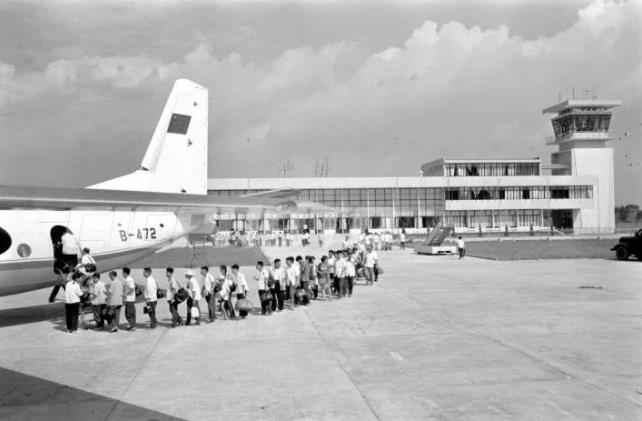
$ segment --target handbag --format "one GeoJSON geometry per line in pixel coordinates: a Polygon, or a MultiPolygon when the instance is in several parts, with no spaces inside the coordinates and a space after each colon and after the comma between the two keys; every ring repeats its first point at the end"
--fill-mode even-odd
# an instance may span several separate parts
{"type": "Polygon", "coordinates": [[[182,287],[176,292],[176,293],[174,296],[175,300],[179,303],[181,303],[187,299],[188,298],[188,294],[186,289],[182,287]]]}
{"type": "Polygon", "coordinates": [[[157,299],[160,299],[166,297],[166,291],[161,289],[157,289],[156,295],[157,299]]]}
{"type": "Polygon", "coordinates": [[[97,271],[97,267],[95,263],[89,263],[84,266],[85,270],[85,272],[89,273],[93,273],[97,271]]]}
{"type": "Polygon", "coordinates": [[[375,274],[380,275],[384,273],[383,269],[381,267],[377,262],[374,267],[375,274]]]}
{"type": "Polygon", "coordinates": [[[271,293],[266,291],[266,292],[261,293],[260,298],[262,302],[272,301],[272,295],[271,293]]]}
{"type": "Polygon", "coordinates": [[[249,312],[251,311],[253,307],[251,302],[247,299],[241,299],[237,301],[235,305],[236,310],[242,311],[249,312]]]}
{"type": "Polygon", "coordinates": [[[200,311],[199,307],[195,306],[192,306],[190,310],[190,314],[192,318],[196,319],[200,318],[200,311]]]}

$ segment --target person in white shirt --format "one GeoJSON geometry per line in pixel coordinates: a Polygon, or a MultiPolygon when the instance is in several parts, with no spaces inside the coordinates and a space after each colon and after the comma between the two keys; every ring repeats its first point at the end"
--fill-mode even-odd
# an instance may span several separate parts
{"type": "Polygon", "coordinates": [[[284,269],[281,265],[281,259],[275,259],[273,263],[273,267],[270,269],[268,282],[272,282],[272,286],[270,288],[273,298],[271,305],[272,305],[272,312],[277,311],[279,312],[283,310],[284,302],[284,292],[286,287],[285,282],[285,273],[284,269]]]}
{"type": "Polygon", "coordinates": [[[349,236],[345,236],[344,240],[343,241],[343,249],[348,249],[349,247],[349,236]]]}
{"type": "Polygon", "coordinates": [[[87,277],[91,275],[96,272],[96,263],[94,259],[90,254],[90,248],[83,248],[81,257],[80,262],[75,269],[79,271],[83,276],[87,277]]]}
{"type": "Polygon", "coordinates": [[[145,267],[143,270],[143,274],[146,280],[145,287],[144,295],[146,302],[147,313],[149,317],[150,321],[150,328],[152,329],[156,328],[157,324],[156,314],[157,298],[158,285],[152,275],[152,271],[150,267],[145,267]]]}
{"type": "Polygon", "coordinates": [[[353,253],[349,253],[345,263],[345,275],[346,291],[349,297],[352,295],[355,276],[356,276],[356,258],[353,253]]]}
{"type": "Polygon", "coordinates": [[[407,238],[405,228],[402,228],[402,230],[400,234],[400,247],[402,250],[405,249],[405,245],[407,238]]]}
{"type": "Polygon", "coordinates": [[[120,313],[123,303],[123,296],[124,290],[123,283],[118,278],[116,270],[109,272],[110,283],[107,287],[108,290],[107,299],[108,306],[106,320],[109,324],[110,332],[114,333],[118,331],[118,326],[120,322],[120,313]]]}
{"type": "Polygon", "coordinates": [[[335,264],[336,260],[335,255],[333,250],[329,250],[328,254],[328,258],[327,261],[329,274],[330,284],[330,293],[331,295],[333,290],[337,291],[336,290],[335,264]]]}
{"type": "Polygon", "coordinates": [[[201,289],[195,276],[193,270],[188,270],[185,274],[187,281],[186,287],[188,294],[187,302],[187,306],[186,325],[190,325],[192,317],[192,307],[196,307],[199,311],[199,317],[196,317],[195,320],[196,325],[200,325],[200,307],[199,305],[201,297],[201,289]]]}
{"type": "Polygon", "coordinates": [[[221,307],[221,311],[226,317],[235,318],[235,312],[233,307],[231,303],[231,290],[233,283],[230,276],[227,271],[227,266],[221,265],[219,269],[220,274],[217,280],[217,285],[220,285],[220,290],[216,294],[215,298],[221,307]]]}
{"type": "Polygon", "coordinates": [[[215,280],[213,276],[209,271],[209,266],[201,266],[200,270],[203,285],[202,290],[202,294],[205,298],[207,303],[208,310],[209,322],[215,322],[216,300],[212,298],[214,297],[215,280]]]}
{"type": "MultiPolygon", "coordinates": [[[[235,294],[236,294],[237,301],[246,298],[249,291],[249,287],[246,280],[245,276],[239,272],[239,265],[234,263],[231,267],[232,277],[233,282],[236,286],[235,294]]],[[[244,320],[247,316],[248,312],[244,310],[239,310],[239,316],[244,320]]]]}
{"type": "Polygon", "coordinates": [[[170,312],[172,316],[172,328],[183,325],[183,321],[178,311],[178,307],[179,303],[176,299],[175,294],[181,289],[181,285],[177,282],[174,276],[174,268],[169,266],[166,270],[166,276],[168,285],[167,292],[167,299],[169,307],[170,312]]]}
{"type": "Polygon", "coordinates": [[[91,279],[91,285],[90,289],[92,310],[95,322],[96,322],[96,329],[102,330],[104,327],[106,316],[107,304],[107,289],[105,283],[100,278],[100,274],[94,273],[91,279]]]}
{"type": "Polygon", "coordinates": [[[136,310],[135,306],[136,298],[136,285],[131,275],[131,269],[125,266],[122,270],[122,275],[125,280],[124,284],[125,294],[125,317],[129,324],[128,331],[136,331],[136,310]]]}
{"type": "Polygon", "coordinates": [[[294,257],[290,256],[286,258],[285,278],[286,288],[289,295],[290,305],[290,310],[294,310],[295,300],[295,294],[298,283],[298,279],[300,275],[300,270],[295,266],[294,257]]]}
{"type": "Polygon", "coordinates": [[[71,278],[66,284],[65,289],[65,305],[66,325],[69,333],[77,333],[78,329],[78,324],[79,318],[81,297],[83,296],[83,292],[80,287],[78,281],[81,275],[77,273],[74,273],[71,278]]]}
{"type": "Polygon", "coordinates": [[[257,283],[257,290],[260,302],[261,302],[261,315],[269,315],[271,312],[271,304],[272,296],[270,290],[268,286],[269,274],[268,270],[264,266],[263,261],[258,261],[256,265],[256,269],[257,271],[254,278],[257,283]]]}
{"type": "Polygon", "coordinates": [[[78,258],[80,254],[80,246],[77,240],[71,232],[68,229],[60,238],[62,253],[62,258],[63,262],[68,268],[68,270],[73,270],[77,266],[78,262],[78,258]]]}
{"type": "Polygon", "coordinates": [[[344,297],[347,291],[346,284],[346,266],[345,255],[343,251],[338,254],[339,258],[335,260],[335,267],[336,289],[338,294],[338,298],[344,297]]]}
{"type": "Polygon", "coordinates": [[[366,277],[368,285],[372,285],[375,280],[375,271],[374,269],[377,262],[378,257],[376,251],[370,246],[367,250],[365,258],[364,267],[366,277]]]}
{"type": "Polygon", "coordinates": [[[459,258],[460,259],[462,259],[465,255],[465,245],[464,241],[460,235],[457,240],[456,240],[459,258]]]}

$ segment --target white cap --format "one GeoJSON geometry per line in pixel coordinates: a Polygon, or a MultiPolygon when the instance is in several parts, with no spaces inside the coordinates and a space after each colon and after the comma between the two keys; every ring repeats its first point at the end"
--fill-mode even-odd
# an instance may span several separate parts
{"type": "Polygon", "coordinates": [[[192,277],[194,276],[194,272],[192,270],[188,270],[185,272],[185,276],[192,276],[192,277]]]}

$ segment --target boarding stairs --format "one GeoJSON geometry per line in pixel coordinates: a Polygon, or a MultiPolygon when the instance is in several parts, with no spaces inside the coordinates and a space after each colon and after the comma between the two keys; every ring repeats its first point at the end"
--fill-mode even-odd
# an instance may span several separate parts
{"type": "Polygon", "coordinates": [[[428,235],[426,239],[424,240],[423,244],[430,246],[441,246],[445,239],[450,235],[453,230],[453,227],[444,227],[441,223],[434,227],[434,228],[428,235]]]}

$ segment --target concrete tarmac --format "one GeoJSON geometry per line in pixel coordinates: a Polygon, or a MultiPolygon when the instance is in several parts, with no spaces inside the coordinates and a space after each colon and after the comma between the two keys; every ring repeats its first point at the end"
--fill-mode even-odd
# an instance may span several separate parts
{"type": "MultiPolygon", "coordinates": [[[[419,256],[410,251],[380,252],[385,273],[373,287],[358,285],[352,298],[322,302],[269,316],[251,315],[246,319],[170,329],[167,303],[159,303],[160,328],[146,330],[147,318],[138,305],[138,331],[115,333],[82,331],[74,335],[65,332],[62,304],[45,305],[49,290],[0,298],[0,420],[232,420],[642,420],[642,263],[609,260],[495,261],[445,256],[419,256]]],[[[251,300],[258,304],[252,268],[243,268],[252,289],[251,300]]],[[[266,250],[270,257],[282,257],[302,250],[266,250]]],[[[160,281],[163,272],[159,268],[154,275],[160,281]]]]}

